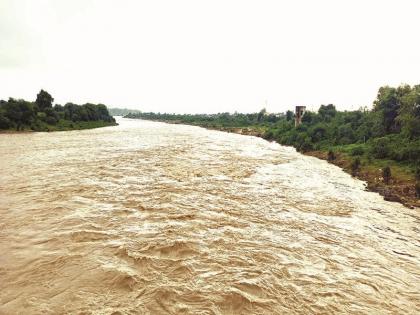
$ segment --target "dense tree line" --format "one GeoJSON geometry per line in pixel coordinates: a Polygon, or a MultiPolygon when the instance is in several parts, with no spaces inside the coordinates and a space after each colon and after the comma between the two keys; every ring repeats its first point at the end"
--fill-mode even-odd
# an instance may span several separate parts
{"type": "Polygon", "coordinates": [[[114,118],[110,115],[106,106],[102,104],[92,104],[88,103],[83,105],[77,105],[72,103],[68,103],[63,106],[58,104],[53,106],[54,99],[48,92],[41,90],[38,94],[35,101],[31,102],[20,99],[9,98],[9,101],[0,100],[0,129],[12,129],[21,130],[25,129],[40,130],[48,130],[48,126],[54,126],[66,121],[75,122],[83,122],[102,121],[108,123],[115,123],[114,118]]]}
{"type": "Polygon", "coordinates": [[[258,113],[251,113],[247,114],[237,113],[231,114],[227,112],[226,113],[208,114],[177,114],[157,113],[149,112],[129,113],[124,117],[131,118],[139,118],[149,120],[153,120],[183,123],[208,127],[241,127],[252,126],[265,123],[272,124],[284,119],[285,115],[283,113],[279,114],[268,114],[264,108],[258,113]]]}
{"type": "Polygon", "coordinates": [[[110,114],[110,115],[115,116],[123,116],[127,115],[131,113],[140,113],[140,110],[136,110],[124,108],[109,108],[108,110],[110,114]]]}
{"type": "Polygon", "coordinates": [[[317,112],[307,112],[303,117],[301,125],[296,128],[291,122],[283,121],[276,125],[268,128],[265,138],[277,140],[279,143],[291,145],[302,151],[325,149],[335,146],[347,146],[351,149],[350,153],[355,156],[367,153],[378,159],[388,159],[420,163],[420,85],[412,86],[404,85],[397,88],[389,87],[381,87],[371,110],[363,109],[352,111],[338,112],[334,105],[322,105],[317,112]]]}
{"type": "Polygon", "coordinates": [[[307,111],[302,119],[302,124],[295,128],[294,123],[294,114],[291,110],[281,114],[268,114],[264,109],[257,113],[245,114],[236,113],[202,114],[190,115],[151,113],[137,113],[128,115],[126,117],[175,122],[211,127],[257,127],[265,130],[264,137],[282,144],[291,145],[301,151],[339,149],[344,149],[354,156],[360,156],[364,155],[379,159],[389,159],[397,161],[406,161],[411,164],[420,164],[420,85],[412,86],[402,85],[396,88],[387,86],[380,88],[371,110],[364,108],[353,111],[337,111],[335,105],[321,105],[317,112],[307,111]]]}

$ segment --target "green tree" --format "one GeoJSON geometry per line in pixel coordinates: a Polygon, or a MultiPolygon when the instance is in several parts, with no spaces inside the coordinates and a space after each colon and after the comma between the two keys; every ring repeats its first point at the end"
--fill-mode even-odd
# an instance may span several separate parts
{"type": "Polygon", "coordinates": [[[305,123],[310,124],[316,121],[316,114],[310,111],[306,111],[302,118],[302,122],[305,123]]]}
{"type": "Polygon", "coordinates": [[[411,88],[407,85],[403,85],[397,88],[393,88],[388,86],[381,87],[378,92],[377,98],[374,102],[374,111],[380,112],[382,117],[382,122],[386,133],[399,132],[400,130],[400,125],[398,120],[396,120],[400,109],[401,104],[401,100],[406,94],[410,93],[411,88]]]}
{"type": "Polygon", "coordinates": [[[327,133],[327,127],[326,125],[322,123],[317,123],[311,130],[312,140],[313,142],[317,142],[322,140],[326,137],[327,133]]]}
{"type": "Polygon", "coordinates": [[[409,92],[404,94],[401,98],[401,106],[399,110],[397,119],[402,124],[402,130],[403,134],[411,139],[420,138],[420,85],[415,85],[409,92]]]}
{"type": "Polygon", "coordinates": [[[329,121],[335,116],[337,112],[335,106],[332,104],[328,104],[330,105],[321,105],[318,111],[318,114],[321,116],[322,120],[329,121]]]}
{"type": "Polygon", "coordinates": [[[11,121],[16,125],[16,129],[18,130],[22,129],[24,125],[28,125],[33,121],[34,115],[33,104],[29,102],[22,100],[17,100],[10,97],[8,102],[2,106],[4,109],[4,115],[11,121]]]}
{"type": "Polygon", "coordinates": [[[8,129],[13,127],[13,124],[8,117],[6,117],[1,111],[0,113],[0,129],[8,129]]]}
{"type": "Polygon", "coordinates": [[[266,109],[264,108],[258,113],[257,120],[259,123],[263,118],[266,113],[266,109]]]}
{"type": "Polygon", "coordinates": [[[50,108],[52,108],[52,104],[54,100],[51,95],[47,92],[41,89],[41,90],[37,95],[36,101],[35,102],[37,105],[40,111],[45,111],[45,109],[50,108]]]}

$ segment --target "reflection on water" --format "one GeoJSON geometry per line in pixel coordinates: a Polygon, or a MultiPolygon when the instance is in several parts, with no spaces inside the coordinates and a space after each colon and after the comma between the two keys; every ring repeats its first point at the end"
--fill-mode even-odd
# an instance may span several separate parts
{"type": "Polygon", "coordinates": [[[206,130],[196,127],[120,119],[120,126],[92,130],[48,133],[0,134],[0,314],[312,314],[316,313],[391,314],[414,314],[420,312],[419,212],[383,200],[379,195],[364,191],[364,184],[323,161],[300,155],[293,150],[257,138],[206,130]]]}

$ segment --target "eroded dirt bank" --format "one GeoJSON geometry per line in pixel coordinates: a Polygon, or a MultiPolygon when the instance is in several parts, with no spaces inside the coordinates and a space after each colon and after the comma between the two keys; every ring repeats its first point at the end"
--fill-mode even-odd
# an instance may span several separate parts
{"type": "Polygon", "coordinates": [[[0,134],[0,253],[0,314],[314,314],[337,313],[360,314],[417,314],[420,309],[419,218],[417,210],[385,201],[377,194],[365,191],[364,183],[343,172],[337,167],[315,158],[298,154],[294,150],[256,138],[186,126],[122,119],[119,126],[92,130],[52,133],[0,134]]]}

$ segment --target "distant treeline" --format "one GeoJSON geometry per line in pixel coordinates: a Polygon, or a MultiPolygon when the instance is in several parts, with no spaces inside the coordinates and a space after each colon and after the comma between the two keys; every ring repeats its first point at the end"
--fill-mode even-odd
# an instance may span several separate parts
{"type": "Polygon", "coordinates": [[[285,114],[282,113],[278,114],[268,114],[264,108],[258,113],[250,113],[246,114],[238,113],[230,114],[230,113],[204,114],[180,114],[158,113],[148,112],[130,113],[125,116],[127,118],[139,118],[147,120],[167,121],[204,126],[207,127],[241,127],[252,126],[262,124],[268,125],[273,124],[285,119],[286,115],[290,115],[287,117],[293,117],[293,112],[289,111],[285,114]]]}
{"type": "Polygon", "coordinates": [[[125,117],[183,123],[213,128],[230,127],[250,127],[262,130],[264,138],[295,147],[300,151],[325,150],[339,150],[344,151],[354,156],[368,156],[379,159],[387,159],[420,165],[420,85],[412,86],[402,85],[397,88],[386,86],[380,88],[371,110],[364,108],[353,111],[338,111],[334,105],[321,105],[317,112],[308,111],[304,114],[301,125],[294,127],[294,112],[290,111],[279,114],[268,114],[264,109],[257,113],[248,114],[230,113],[187,115],[150,113],[142,113],[130,114],[125,117]]]}
{"type": "Polygon", "coordinates": [[[142,112],[140,110],[136,110],[124,108],[109,108],[108,110],[110,114],[110,115],[115,116],[123,116],[127,115],[131,113],[138,113],[142,112]]]}
{"type": "Polygon", "coordinates": [[[38,94],[34,102],[11,98],[8,101],[0,100],[0,129],[31,130],[41,131],[50,130],[61,130],[89,128],[115,124],[115,119],[109,113],[106,106],[102,104],[91,104],[77,105],[72,103],[68,103],[63,106],[58,104],[53,106],[54,99],[48,92],[41,90],[38,94]]]}

